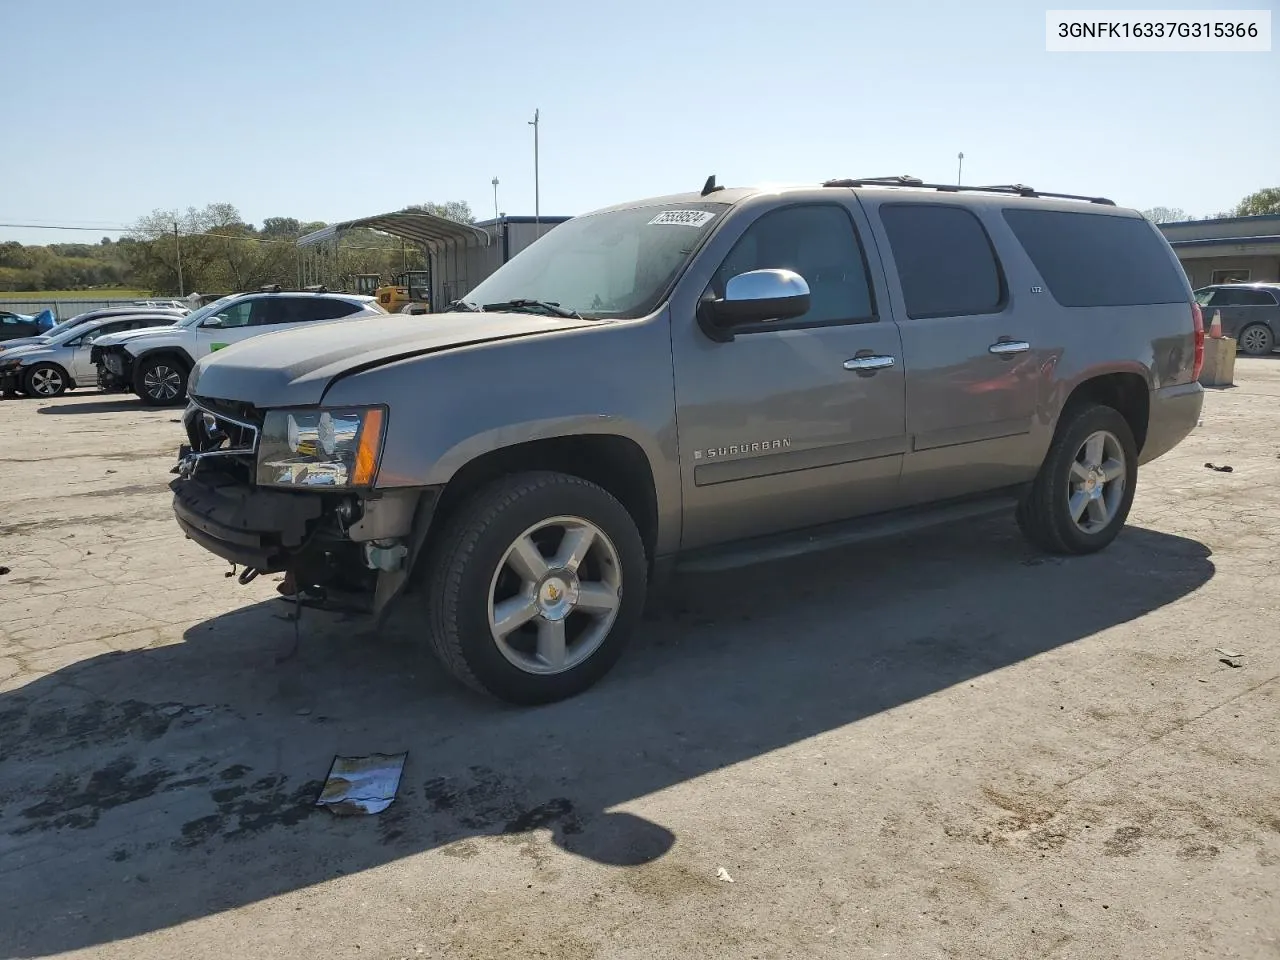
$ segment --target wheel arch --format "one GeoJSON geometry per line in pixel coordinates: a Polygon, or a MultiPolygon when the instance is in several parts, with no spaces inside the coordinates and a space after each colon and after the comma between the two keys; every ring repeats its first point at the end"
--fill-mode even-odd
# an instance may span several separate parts
{"type": "Polygon", "coordinates": [[[1094,373],[1074,385],[1065,399],[1055,425],[1055,429],[1067,420],[1069,413],[1089,403],[1097,403],[1116,409],[1130,426],[1139,454],[1142,450],[1148,434],[1151,402],[1151,386],[1149,377],[1134,369],[1094,373]]]}
{"type": "Polygon", "coordinates": [[[578,477],[600,486],[621,503],[634,520],[651,564],[659,543],[659,521],[657,487],[651,463],[643,448],[635,440],[618,434],[588,433],[540,438],[497,448],[470,459],[455,471],[441,491],[431,522],[437,529],[477,489],[503,476],[528,471],[552,471],[578,477]]]}
{"type": "Polygon", "coordinates": [[[187,375],[195,365],[195,361],[183,346],[177,344],[153,347],[134,357],[133,362],[135,371],[143,363],[150,359],[160,356],[171,356],[184,365],[187,375]]]}

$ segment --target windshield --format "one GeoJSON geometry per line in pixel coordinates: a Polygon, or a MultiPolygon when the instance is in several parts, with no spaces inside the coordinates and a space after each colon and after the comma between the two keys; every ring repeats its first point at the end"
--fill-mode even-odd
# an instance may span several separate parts
{"type": "Polygon", "coordinates": [[[566,221],[521,252],[464,297],[467,303],[479,305],[502,303],[519,300],[547,302],[590,318],[633,318],[643,316],[657,307],[690,257],[728,205],[723,203],[702,202],[633,208],[583,216],[566,221]]]}
{"type": "Polygon", "coordinates": [[[233,294],[219,299],[189,314],[181,319],[177,325],[183,327],[190,327],[199,325],[206,318],[216,314],[226,307],[226,305],[240,295],[233,294]]]}

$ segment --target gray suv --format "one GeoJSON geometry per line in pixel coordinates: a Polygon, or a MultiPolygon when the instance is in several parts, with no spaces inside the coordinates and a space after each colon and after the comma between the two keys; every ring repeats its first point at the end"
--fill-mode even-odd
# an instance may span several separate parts
{"type": "Polygon", "coordinates": [[[375,617],[403,595],[413,623],[450,673],[472,687],[520,704],[557,700],[589,687],[616,662],[652,588],[677,569],[719,569],[892,534],[926,524],[1008,509],[1033,543],[1058,554],[1101,550],[1122,530],[1134,495],[1138,466],[1169,451],[1195,427],[1202,405],[1203,323],[1186,278],[1161,233],[1139,214],[1100,198],[1072,198],[1016,187],[964,188],[876,177],[782,190],[720,188],[623,204],[570,220],[516,256],[445,314],[327,325],[232,345],[195,365],[174,494],[175,517],[187,536],[218,556],[260,572],[286,571],[284,593],[362,593],[375,617]]]}

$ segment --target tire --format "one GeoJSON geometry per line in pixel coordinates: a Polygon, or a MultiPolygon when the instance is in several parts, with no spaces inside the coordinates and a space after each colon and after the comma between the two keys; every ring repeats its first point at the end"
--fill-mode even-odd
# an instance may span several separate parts
{"type": "Polygon", "coordinates": [[[1256,356],[1268,355],[1274,350],[1275,344],[1274,336],[1270,328],[1264,324],[1251,324],[1240,331],[1237,342],[1241,351],[1247,355],[1256,356]]]}
{"type": "Polygon", "coordinates": [[[134,375],[133,388],[144,404],[151,406],[171,406],[185,402],[188,373],[184,366],[170,356],[163,355],[142,360],[134,375]]]}
{"type": "Polygon", "coordinates": [[[27,370],[22,383],[23,392],[29,397],[50,398],[62,395],[69,388],[70,378],[62,368],[53,363],[38,363],[27,370]]]}
{"type": "Polygon", "coordinates": [[[1101,550],[1117,537],[1127,518],[1136,488],[1138,452],[1129,424],[1116,409],[1096,403],[1068,408],[1063,415],[1050,448],[1028,494],[1018,506],[1016,517],[1023,534],[1035,545],[1051,553],[1081,555],[1101,550]],[[1077,520],[1073,507],[1081,511],[1077,520]]]}
{"type": "Polygon", "coordinates": [[[600,487],[580,478],[552,472],[531,472],[506,477],[477,492],[448,519],[429,558],[424,594],[428,643],[447,671],[466,686],[518,705],[549,703],[570,697],[592,686],[615,664],[644,608],[647,580],[646,553],[635,523],[622,504],[600,487]],[[571,536],[576,543],[590,542],[574,563],[567,553],[571,536]]]}

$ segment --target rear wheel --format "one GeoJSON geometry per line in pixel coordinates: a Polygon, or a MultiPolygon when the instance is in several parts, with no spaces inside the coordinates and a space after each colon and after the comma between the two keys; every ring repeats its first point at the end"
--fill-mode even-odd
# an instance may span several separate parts
{"type": "Polygon", "coordinates": [[[569,697],[591,686],[615,664],[644,605],[647,574],[645,551],[635,523],[622,505],[603,489],[580,478],[549,472],[519,474],[496,482],[462,505],[447,523],[429,564],[425,598],[430,645],[448,671],[468,686],[516,704],[545,703],[569,697]]]}
{"type": "Polygon", "coordinates": [[[1269,327],[1263,324],[1255,324],[1247,327],[1239,334],[1238,345],[1243,352],[1249,355],[1266,355],[1272,352],[1275,345],[1274,336],[1269,327]]]}
{"type": "Polygon", "coordinates": [[[1018,507],[1017,522],[1029,541],[1052,553],[1085,554],[1105,548],[1118,534],[1127,519],[1136,487],[1138,451],[1129,424],[1119,412],[1108,406],[1089,404],[1067,411],[1029,493],[1018,507]]]}
{"type": "Polygon", "coordinates": [[[143,359],[134,377],[134,389],[144,403],[153,406],[166,406],[182,402],[186,397],[187,370],[170,356],[143,359]]]}
{"type": "Polygon", "coordinates": [[[47,398],[59,396],[67,390],[69,385],[69,377],[58,365],[47,363],[33,365],[26,373],[23,383],[24,392],[29,396],[47,398]]]}

